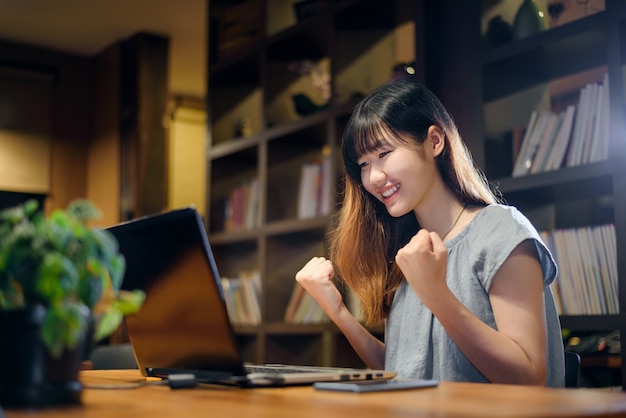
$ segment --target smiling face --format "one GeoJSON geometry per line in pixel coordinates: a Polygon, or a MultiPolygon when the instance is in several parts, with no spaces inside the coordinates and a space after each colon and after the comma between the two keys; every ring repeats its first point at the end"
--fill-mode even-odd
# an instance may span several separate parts
{"type": "Polygon", "coordinates": [[[361,155],[358,161],[361,171],[361,181],[365,190],[384,204],[389,214],[394,217],[399,217],[416,210],[419,206],[435,192],[435,188],[440,179],[434,159],[438,153],[437,148],[427,139],[423,145],[408,145],[411,141],[404,143],[390,135],[381,140],[378,148],[374,150],[361,155]]]}

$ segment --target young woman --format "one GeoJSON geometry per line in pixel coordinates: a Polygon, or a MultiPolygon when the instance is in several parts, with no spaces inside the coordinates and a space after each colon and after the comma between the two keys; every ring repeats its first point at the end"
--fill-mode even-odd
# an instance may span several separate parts
{"type": "Polygon", "coordinates": [[[296,274],[296,280],[313,296],[333,322],[339,327],[360,357],[371,368],[394,370],[403,378],[431,378],[440,380],[564,386],[564,353],[559,321],[550,287],[557,271],[555,262],[530,221],[513,207],[500,204],[480,171],[475,167],[451,117],[436,97],[423,86],[409,81],[392,81],[374,91],[356,107],[345,129],[342,147],[345,170],[345,191],[336,226],[330,234],[330,260],[320,257],[313,258],[296,274]],[[385,325],[385,343],[381,342],[350,314],[333,279],[341,279],[361,299],[367,326],[385,325]]]}

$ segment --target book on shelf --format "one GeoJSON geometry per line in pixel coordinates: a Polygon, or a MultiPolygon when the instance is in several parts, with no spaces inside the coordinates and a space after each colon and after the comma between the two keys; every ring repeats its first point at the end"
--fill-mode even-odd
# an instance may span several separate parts
{"type": "Polygon", "coordinates": [[[314,299],[302,286],[297,283],[296,282],[285,311],[284,320],[286,323],[299,324],[313,324],[330,322],[328,318],[319,305],[314,299]]]}
{"type": "Polygon", "coordinates": [[[564,116],[563,112],[557,113],[549,112],[547,118],[547,122],[539,140],[536,153],[533,159],[529,170],[528,171],[531,175],[545,170],[545,166],[550,152],[553,147],[564,116]]]}
{"type": "Polygon", "coordinates": [[[515,158],[512,176],[516,177],[570,167],[608,159],[609,137],[609,117],[610,109],[608,85],[610,84],[606,73],[599,83],[590,83],[582,87],[579,91],[577,105],[570,104],[564,110],[557,112],[546,110],[536,110],[532,112],[524,134],[519,152],[515,158]]]}
{"type": "Polygon", "coordinates": [[[330,214],[331,205],[331,190],[332,186],[331,171],[331,163],[330,156],[323,156],[319,161],[315,161],[303,164],[301,168],[298,201],[298,219],[305,219],[317,216],[330,214]]]}
{"type": "Polygon", "coordinates": [[[515,160],[514,165],[512,176],[515,177],[523,175],[529,152],[528,149],[530,147],[531,139],[530,139],[532,135],[535,130],[539,113],[536,111],[531,112],[529,121],[522,140],[520,149],[515,160]]]}
{"type": "Polygon", "coordinates": [[[527,126],[517,126],[512,129],[511,133],[512,145],[512,162],[516,162],[519,155],[521,149],[524,136],[527,130],[527,126]]]}
{"type": "Polygon", "coordinates": [[[609,85],[608,74],[605,74],[599,83],[589,83],[580,90],[579,108],[575,120],[575,124],[565,165],[570,167],[608,159],[609,129],[610,120],[609,85]]]}
{"type": "Polygon", "coordinates": [[[345,293],[345,303],[348,309],[357,321],[363,323],[365,319],[362,307],[361,301],[354,291],[348,288],[345,293]]]}
{"type": "Polygon", "coordinates": [[[556,116],[551,111],[534,111],[531,115],[531,119],[524,138],[518,159],[515,164],[513,173],[513,177],[517,177],[529,174],[538,150],[541,146],[541,142],[544,137],[550,137],[546,133],[554,124],[556,120],[556,116]]]}
{"type": "Polygon", "coordinates": [[[589,140],[588,132],[592,119],[592,115],[591,113],[593,108],[592,103],[595,97],[596,90],[594,84],[589,84],[580,89],[579,107],[579,111],[576,116],[574,130],[569,151],[567,157],[567,161],[566,166],[569,167],[579,165],[582,160],[582,152],[585,141],[589,140]]]}
{"type": "Polygon", "coordinates": [[[546,163],[545,161],[544,171],[551,171],[559,169],[563,164],[572,130],[573,122],[576,110],[576,106],[572,105],[568,105],[562,113],[562,120],[550,151],[546,163]]]}
{"type": "Polygon", "coordinates": [[[259,212],[260,184],[258,178],[253,178],[231,191],[225,200],[225,231],[230,232],[240,230],[248,230],[256,228],[259,224],[259,212]]]}
{"type": "Polygon", "coordinates": [[[609,136],[610,112],[609,83],[608,74],[605,74],[602,83],[599,87],[596,115],[596,121],[591,141],[592,145],[586,154],[586,159],[582,162],[587,163],[600,161],[608,159],[609,151],[609,136]]]}
{"type": "Polygon", "coordinates": [[[222,277],[221,282],[228,313],[231,320],[234,324],[241,325],[257,325],[261,323],[261,312],[259,300],[260,290],[260,276],[258,271],[255,270],[251,271],[243,271],[239,273],[239,276],[234,278],[222,277]]]}
{"type": "Polygon", "coordinates": [[[562,229],[541,232],[542,238],[554,256],[558,267],[558,275],[553,286],[555,297],[560,315],[591,315],[614,314],[619,313],[617,281],[617,268],[615,227],[611,224],[596,226],[590,226],[578,228],[562,229]]]}

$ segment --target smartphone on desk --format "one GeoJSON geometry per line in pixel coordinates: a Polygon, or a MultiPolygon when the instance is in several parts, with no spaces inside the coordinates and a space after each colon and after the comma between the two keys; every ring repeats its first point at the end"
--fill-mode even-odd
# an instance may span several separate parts
{"type": "Polygon", "coordinates": [[[438,386],[439,380],[417,379],[391,379],[389,380],[375,380],[357,381],[335,382],[317,382],[312,385],[317,390],[340,391],[355,392],[360,393],[411,389],[433,387],[438,386]]]}

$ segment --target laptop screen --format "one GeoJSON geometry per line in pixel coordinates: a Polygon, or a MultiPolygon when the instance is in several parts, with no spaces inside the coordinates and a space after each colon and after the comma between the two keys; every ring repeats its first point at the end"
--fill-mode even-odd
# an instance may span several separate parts
{"type": "Polygon", "coordinates": [[[241,376],[243,370],[234,332],[230,323],[224,301],[218,273],[201,218],[194,208],[184,208],[141,218],[108,228],[117,239],[127,264],[122,289],[140,289],[146,292],[146,299],[140,311],[127,317],[125,321],[138,364],[144,375],[149,368],[218,371],[228,371],[241,376]]]}

